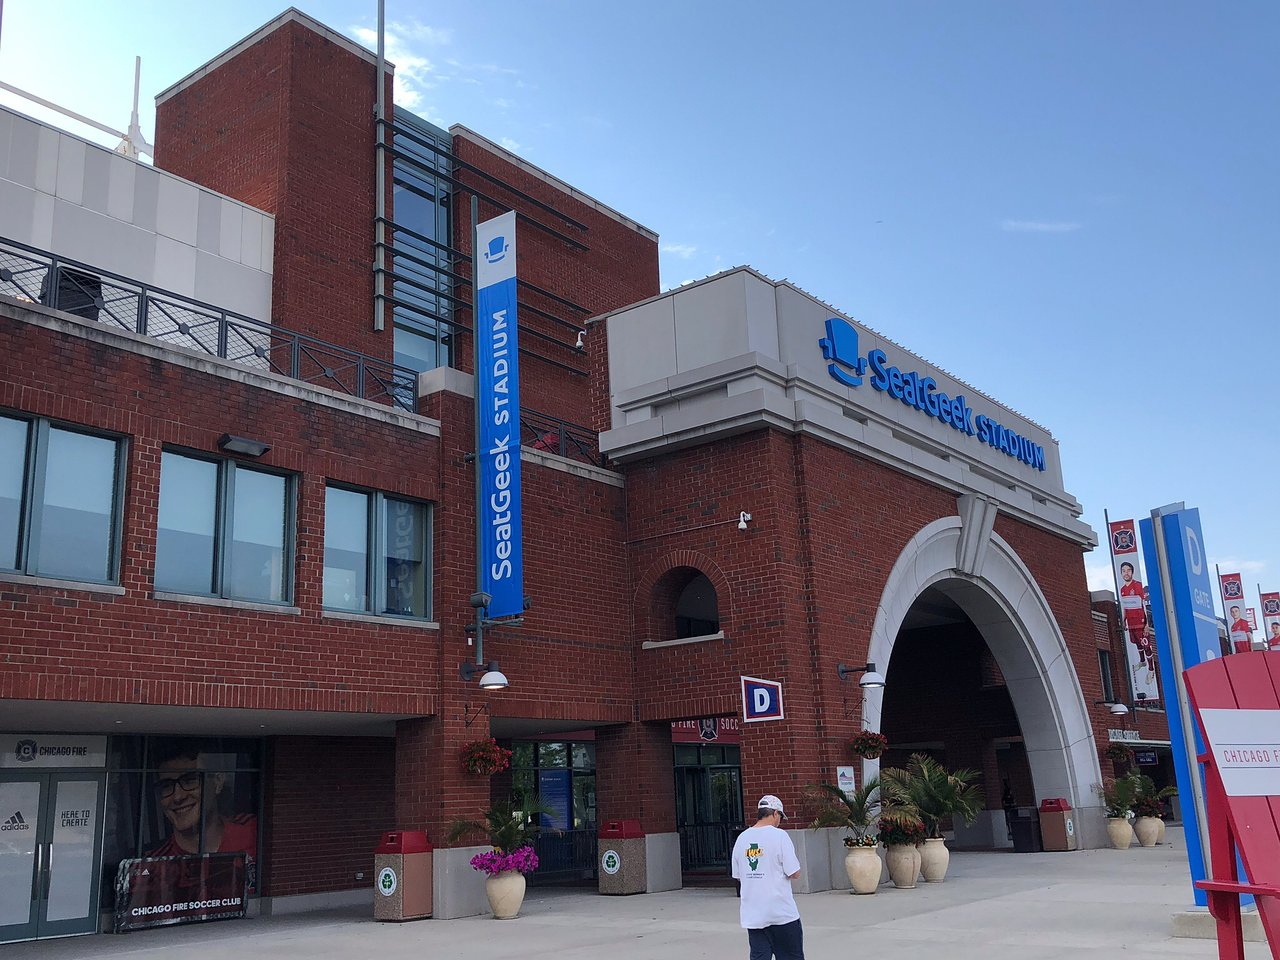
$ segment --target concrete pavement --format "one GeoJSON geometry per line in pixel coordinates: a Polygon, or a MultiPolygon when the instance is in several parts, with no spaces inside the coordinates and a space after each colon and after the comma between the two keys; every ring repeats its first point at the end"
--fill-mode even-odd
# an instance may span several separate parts
{"type": "MultiPolygon", "coordinates": [[[[871,897],[832,892],[799,897],[808,960],[862,956],[957,960],[1039,960],[1112,954],[1138,960],[1217,957],[1215,941],[1172,938],[1171,915],[1191,903],[1181,832],[1169,830],[1170,846],[1146,849],[1082,851],[1066,854],[953,853],[948,881],[900,891],[887,884],[871,897]]],[[[673,960],[746,958],[746,936],[737,924],[737,901],[731,888],[700,888],[650,895],[606,898],[584,889],[531,889],[517,921],[483,918],[391,924],[373,922],[365,910],[252,919],[6,946],[4,960],[67,960],[182,956],[183,960],[219,960],[234,955],[305,960],[358,957],[387,960],[673,960]]],[[[1248,960],[1270,957],[1265,943],[1248,944],[1248,960]]]]}

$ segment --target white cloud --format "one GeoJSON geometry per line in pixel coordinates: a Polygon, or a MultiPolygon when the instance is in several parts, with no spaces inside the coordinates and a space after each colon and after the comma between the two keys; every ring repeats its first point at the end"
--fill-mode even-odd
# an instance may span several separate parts
{"type": "Polygon", "coordinates": [[[493,100],[492,102],[495,107],[501,110],[506,110],[513,106],[513,102],[506,98],[499,97],[493,100]]]}
{"type": "MultiPolygon", "coordinates": [[[[412,110],[417,110],[423,107],[423,91],[435,87],[439,77],[435,66],[429,58],[414,53],[409,44],[412,29],[397,23],[390,23],[385,32],[385,55],[395,66],[394,89],[394,103],[412,110]]],[[[367,47],[376,48],[377,35],[375,30],[367,27],[351,27],[350,34],[367,47]]],[[[430,29],[419,25],[417,29],[430,29]]]]}
{"type": "Polygon", "coordinates": [[[1065,221],[1041,221],[1004,219],[1001,224],[1001,229],[1006,232],[1053,233],[1068,233],[1080,230],[1082,226],[1079,222],[1065,221]]]}
{"type": "Polygon", "coordinates": [[[1227,557],[1216,560],[1217,566],[1225,573],[1256,573],[1266,569],[1267,564],[1262,561],[1244,559],[1233,557],[1227,557]]]}
{"type": "Polygon", "coordinates": [[[1109,590],[1114,593],[1115,587],[1113,569],[1111,563],[1106,561],[1086,562],[1085,569],[1089,591],[1100,590],[1109,590]]]}
{"type": "Polygon", "coordinates": [[[697,247],[689,244],[663,244],[660,248],[661,252],[668,253],[686,260],[691,259],[697,251],[697,247]]]}
{"type": "Polygon", "coordinates": [[[390,25],[393,29],[408,36],[432,45],[441,46],[451,44],[453,37],[452,31],[446,28],[439,28],[424,24],[414,19],[407,23],[397,22],[390,25]]]}
{"type": "Polygon", "coordinates": [[[500,145],[509,151],[514,152],[520,151],[521,147],[519,143],[508,137],[502,137],[499,141],[500,145]]]}

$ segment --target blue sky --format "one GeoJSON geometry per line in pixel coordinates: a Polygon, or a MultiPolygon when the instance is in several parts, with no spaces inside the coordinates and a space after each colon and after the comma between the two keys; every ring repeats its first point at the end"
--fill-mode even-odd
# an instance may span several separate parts
{"type": "MultiPolygon", "coordinates": [[[[1280,528],[1274,516],[1280,467],[1274,412],[1280,404],[1280,5],[1270,2],[803,2],[515,2],[432,4],[385,0],[401,103],[438,124],[465,123],[660,233],[666,287],[741,263],[792,281],[1049,427],[1061,443],[1066,483],[1101,536],[1104,507],[1119,520],[1178,499],[1201,508],[1210,559],[1243,574],[1254,606],[1254,583],[1280,590],[1280,528]]],[[[4,0],[0,39],[0,78],[113,126],[127,125],[135,53],[143,57],[142,129],[153,132],[151,97],[284,9],[258,1],[202,5],[134,0],[4,0]]],[[[348,35],[371,42],[377,2],[299,1],[300,9],[348,35]]],[[[1110,585],[1109,560],[1102,549],[1085,558],[1094,587],[1110,585]]],[[[41,112],[0,92],[0,101],[36,115],[41,112]]]]}

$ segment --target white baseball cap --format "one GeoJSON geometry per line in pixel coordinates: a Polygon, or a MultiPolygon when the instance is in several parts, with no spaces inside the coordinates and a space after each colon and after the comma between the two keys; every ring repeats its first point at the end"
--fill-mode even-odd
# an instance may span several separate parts
{"type": "Polygon", "coordinates": [[[764,795],[757,804],[758,808],[766,808],[777,811],[785,820],[786,818],[782,802],[779,798],[773,795],[764,795]]]}

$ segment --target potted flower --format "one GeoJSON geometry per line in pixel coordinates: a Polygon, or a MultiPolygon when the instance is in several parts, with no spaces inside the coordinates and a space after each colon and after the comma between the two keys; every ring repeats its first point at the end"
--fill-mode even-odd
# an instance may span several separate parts
{"type": "Polygon", "coordinates": [[[1109,744],[1104,751],[1104,756],[1114,763],[1120,763],[1127,764],[1132,763],[1134,757],[1132,749],[1123,743],[1115,742],[1109,744]]]}
{"type": "Polygon", "coordinates": [[[1133,806],[1135,818],[1133,825],[1134,832],[1141,846],[1149,847],[1163,842],[1165,824],[1163,818],[1163,800],[1176,794],[1176,789],[1172,787],[1157,789],[1152,779],[1145,775],[1138,775],[1138,793],[1133,806]]]}
{"type": "Polygon", "coordinates": [[[461,749],[460,754],[462,765],[468,773],[487,776],[491,776],[508,768],[512,757],[512,751],[501,746],[492,738],[468,742],[461,749]]]}
{"type": "Polygon", "coordinates": [[[886,847],[886,862],[891,880],[897,888],[915,888],[920,869],[920,854],[917,846],[925,840],[925,825],[916,817],[909,814],[895,817],[881,817],[878,823],[878,841],[886,847]]]}
{"type": "Polygon", "coordinates": [[[1095,788],[1102,797],[1108,820],[1108,835],[1114,848],[1122,851],[1131,845],[1134,834],[1128,820],[1142,786],[1136,774],[1129,774],[1123,777],[1107,778],[1095,788]]]}
{"type": "Polygon", "coordinates": [[[895,783],[897,788],[909,798],[924,827],[925,837],[921,852],[921,869],[926,882],[944,881],[949,863],[949,855],[941,829],[943,821],[949,818],[972,823],[984,807],[984,797],[977,782],[980,776],[977,771],[965,768],[949,771],[927,754],[913,754],[906,770],[893,768],[883,771],[882,778],[895,783]]]}
{"type": "Polygon", "coordinates": [[[526,884],[525,875],[537,869],[538,859],[532,845],[539,830],[538,815],[547,811],[536,805],[519,811],[507,802],[482,811],[483,821],[455,821],[448,834],[449,841],[454,842],[470,834],[483,834],[494,850],[474,856],[470,862],[473,868],[486,874],[486,894],[495,919],[511,919],[517,917],[525,894],[526,884]]]}
{"type": "Polygon", "coordinates": [[[878,815],[893,820],[904,816],[897,795],[885,791],[879,778],[872,778],[850,794],[829,783],[810,785],[809,796],[818,806],[818,813],[810,828],[837,827],[848,831],[843,841],[846,848],[845,867],[854,894],[875,894],[881,877],[881,863],[877,848],[878,839],[872,828],[878,815]]]}
{"type": "Polygon", "coordinates": [[[863,730],[853,736],[849,744],[850,749],[854,756],[866,759],[878,759],[888,747],[888,738],[880,732],[869,730],[863,730]]]}

